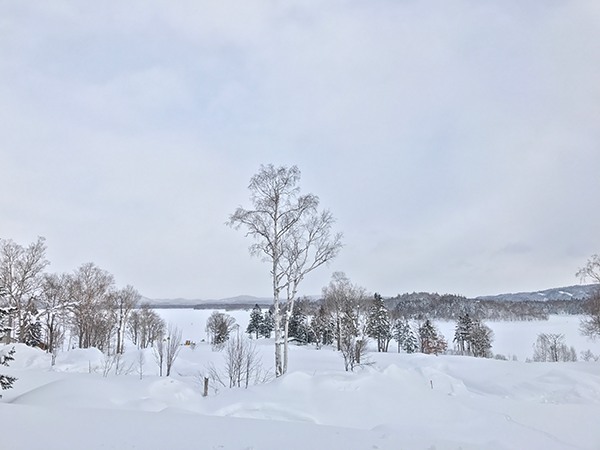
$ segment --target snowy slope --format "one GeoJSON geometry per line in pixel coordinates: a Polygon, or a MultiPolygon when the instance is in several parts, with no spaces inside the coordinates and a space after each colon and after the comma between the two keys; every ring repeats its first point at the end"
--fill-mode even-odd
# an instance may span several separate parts
{"type": "MultiPolygon", "coordinates": [[[[137,351],[132,350],[126,355],[133,368],[131,374],[102,376],[103,356],[95,350],[72,350],[59,355],[56,366],[51,371],[49,356],[39,350],[17,345],[16,362],[2,371],[19,377],[14,389],[5,392],[0,405],[0,422],[3,432],[0,448],[13,450],[38,449],[308,449],[600,449],[600,430],[596,425],[600,412],[600,363],[531,363],[477,359],[467,357],[393,354],[370,354],[373,365],[355,373],[344,373],[340,356],[330,348],[291,347],[290,373],[283,378],[244,390],[225,390],[205,398],[200,395],[199,377],[208,363],[222,364],[223,355],[200,342],[195,349],[183,348],[171,378],[159,378],[151,353],[147,352],[142,380],[136,370],[137,351]]],[[[266,367],[272,363],[272,342],[260,339],[258,347],[266,367]]],[[[197,315],[172,312],[170,317],[186,328],[197,321],[197,315]]]]}

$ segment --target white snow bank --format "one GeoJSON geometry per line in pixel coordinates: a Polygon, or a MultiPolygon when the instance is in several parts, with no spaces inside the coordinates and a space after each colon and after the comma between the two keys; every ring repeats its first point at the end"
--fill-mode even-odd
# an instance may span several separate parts
{"type": "MultiPolygon", "coordinates": [[[[104,356],[96,350],[74,350],[60,354],[54,367],[50,366],[50,356],[39,350],[17,345],[16,361],[0,371],[19,377],[13,389],[3,392],[4,397],[0,403],[0,424],[4,430],[0,449],[21,450],[37,448],[54,449],[280,449],[459,449],[600,449],[600,429],[596,424],[600,411],[600,363],[530,363],[479,359],[455,356],[410,355],[393,353],[371,354],[372,366],[354,373],[344,372],[341,356],[331,348],[291,347],[289,374],[268,384],[252,386],[248,389],[222,390],[220,394],[202,398],[199,377],[209,362],[222,367],[223,354],[212,351],[209,345],[200,343],[195,350],[183,347],[170,378],[158,377],[151,351],[146,352],[143,377],[134,369],[127,375],[103,375],[102,370],[89,370],[104,363],[104,356]]],[[[258,349],[267,368],[272,365],[272,342],[260,339],[258,349]]],[[[139,353],[134,349],[123,359],[134,363],[139,353]]],[[[555,329],[560,329],[559,325],[546,323],[555,329]]]]}

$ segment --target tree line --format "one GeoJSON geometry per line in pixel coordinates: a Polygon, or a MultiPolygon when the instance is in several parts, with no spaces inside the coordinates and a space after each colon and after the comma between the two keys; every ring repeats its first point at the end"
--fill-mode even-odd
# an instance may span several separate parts
{"type": "Polygon", "coordinates": [[[25,247],[7,239],[0,239],[0,337],[5,344],[18,343],[41,347],[54,355],[63,346],[83,348],[94,347],[106,353],[123,353],[126,336],[130,337],[134,344],[140,348],[147,348],[163,338],[166,332],[166,325],[156,312],[146,306],[139,309],[141,296],[133,286],[117,287],[113,275],[92,263],[83,264],[71,273],[48,273],[44,270],[50,264],[46,257],[46,246],[44,238],[40,238],[25,247]]]}
{"type": "MultiPolygon", "coordinates": [[[[415,318],[422,321],[421,348],[437,352],[444,348],[443,341],[436,341],[431,319],[456,319],[465,326],[467,316],[472,322],[472,331],[491,343],[491,331],[480,320],[542,320],[548,318],[548,314],[562,312],[589,314],[589,306],[579,302],[496,302],[489,300],[469,300],[462,296],[430,294],[405,294],[387,300],[387,306],[381,298],[375,298],[371,306],[371,314],[366,314],[369,307],[361,300],[365,291],[351,285],[345,277],[339,275],[324,291],[323,310],[314,314],[310,320],[303,319],[300,303],[296,298],[300,283],[311,272],[337,256],[342,247],[342,234],[330,232],[335,219],[328,210],[318,211],[319,199],[313,194],[300,194],[300,170],[295,166],[287,166],[261,165],[257,173],[251,177],[249,185],[251,208],[238,207],[229,217],[228,225],[236,229],[243,228],[254,241],[249,248],[251,255],[260,257],[269,264],[273,293],[273,315],[275,339],[275,376],[282,376],[287,370],[288,346],[290,339],[312,341],[319,345],[329,339],[335,340],[337,348],[342,352],[347,370],[360,363],[366,347],[366,336],[377,340],[378,350],[387,349],[395,326],[382,323],[395,316],[394,325],[401,319],[415,318]]],[[[600,281],[600,257],[595,255],[578,274],[600,281]]],[[[475,343],[458,339],[460,351],[476,348],[475,343]]],[[[594,318],[585,322],[594,329],[599,329],[594,318]]],[[[250,332],[257,335],[259,326],[255,324],[250,332]]],[[[483,353],[490,352],[485,343],[483,353]]]]}
{"type": "Polygon", "coordinates": [[[385,300],[388,308],[417,319],[427,316],[439,320],[456,320],[460,314],[468,313],[472,316],[494,321],[503,320],[519,321],[540,320],[548,320],[549,315],[556,314],[567,314],[580,315],[585,313],[585,299],[535,301],[531,300],[518,301],[510,300],[472,299],[459,295],[422,292],[415,292],[398,295],[385,300]]]}
{"type": "MultiPolygon", "coordinates": [[[[421,351],[436,353],[446,350],[447,345],[431,322],[431,318],[471,319],[471,332],[487,334],[491,345],[491,331],[479,321],[485,319],[501,319],[506,317],[492,316],[487,301],[468,302],[461,296],[416,296],[408,294],[392,299],[393,309],[377,294],[370,304],[364,301],[365,290],[351,284],[343,274],[334,274],[332,281],[324,290],[323,311],[308,321],[299,316],[297,296],[301,282],[313,271],[336,257],[342,247],[342,234],[331,232],[335,220],[329,210],[319,210],[319,198],[313,194],[301,194],[299,186],[300,172],[296,166],[278,167],[269,164],[262,166],[249,182],[251,208],[238,207],[229,217],[228,225],[236,229],[243,228],[254,241],[250,248],[251,255],[260,257],[269,264],[273,296],[272,314],[275,350],[275,376],[286,374],[288,363],[288,344],[290,339],[313,340],[318,346],[332,339],[343,356],[347,371],[364,362],[367,338],[376,339],[378,351],[386,351],[394,336],[401,342],[400,332],[410,334],[411,328],[400,321],[416,317],[422,322],[417,331],[421,351]]],[[[134,339],[138,346],[151,345],[161,333],[155,333],[155,327],[139,322],[148,319],[149,311],[137,318],[132,312],[141,296],[132,286],[116,289],[112,275],[91,263],[85,264],[70,274],[44,274],[47,263],[44,238],[40,238],[26,248],[8,240],[0,240],[0,300],[1,314],[0,331],[8,342],[22,342],[32,345],[42,345],[53,353],[63,341],[68,330],[74,345],[122,353],[125,333],[133,328],[134,339]]],[[[504,313],[529,318],[544,318],[544,312],[527,310],[527,302],[511,303],[504,313]]],[[[595,255],[579,273],[600,282],[600,258],[595,255]]],[[[598,314],[588,312],[589,319],[586,323],[589,335],[598,334],[598,314]]],[[[475,341],[461,341],[455,337],[461,351],[473,351],[475,341]]],[[[2,354],[0,363],[6,363],[11,354],[2,354]]]]}
{"type": "MultiPolygon", "coordinates": [[[[365,289],[354,284],[342,272],[335,272],[328,286],[323,289],[323,298],[319,301],[314,301],[304,298],[296,301],[289,315],[288,335],[291,342],[303,345],[310,344],[320,348],[324,345],[333,345],[343,357],[345,370],[352,370],[357,366],[366,364],[367,343],[372,342],[376,345],[378,352],[387,352],[392,341],[396,342],[398,352],[436,354],[445,353],[448,348],[448,343],[430,318],[415,318],[408,315],[399,313],[397,308],[390,310],[381,295],[376,293],[371,296],[367,294],[365,289]]],[[[493,332],[480,319],[471,317],[468,312],[458,316],[454,339],[455,353],[479,357],[492,357],[493,332]]],[[[271,315],[271,308],[264,311],[256,304],[251,311],[249,323],[246,332],[254,339],[270,337],[271,326],[265,326],[271,315]]]]}

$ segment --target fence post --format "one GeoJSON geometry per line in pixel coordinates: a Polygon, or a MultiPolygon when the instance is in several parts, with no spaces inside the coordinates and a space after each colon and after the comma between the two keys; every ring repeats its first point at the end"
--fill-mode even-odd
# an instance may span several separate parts
{"type": "Polygon", "coordinates": [[[208,390],[209,382],[209,378],[205,377],[204,378],[204,384],[203,395],[204,397],[208,396],[208,390]]]}

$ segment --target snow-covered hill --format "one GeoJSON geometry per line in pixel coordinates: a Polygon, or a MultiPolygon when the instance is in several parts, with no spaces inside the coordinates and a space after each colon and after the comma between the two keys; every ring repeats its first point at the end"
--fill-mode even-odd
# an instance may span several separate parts
{"type": "Polygon", "coordinates": [[[487,296],[481,296],[475,298],[477,299],[483,300],[512,301],[534,301],[569,300],[579,300],[587,298],[596,290],[600,289],[600,284],[591,284],[587,285],[577,285],[557,288],[553,288],[539,291],[530,292],[510,293],[487,296]]]}
{"type": "MultiPolygon", "coordinates": [[[[210,363],[223,368],[223,352],[216,352],[200,341],[206,310],[162,310],[166,320],[179,324],[187,338],[199,339],[196,348],[183,347],[171,377],[159,377],[151,350],[146,351],[141,377],[139,371],[139,351],[130,349],[121,363],[122,374],[103,376],[106,358],[95,349],[65,351],[58,355],[56,366],[51,368],[49,354],[18,344],[15,361],[3,371],[19,378],[13,389],[4,392],[0,404],[0,423],[3,429],[0,448],[13,450],[114,449],[190,449],[259,450],[282,449],[453,449],[600,449],[600,429],[595,425],[600,414],[600,362],[555,363],[532,363],[418,354],[370,353],[372,365],[353,373],[344,372],[340,355],[331,348],[291,347],[289,374],[279,379],[245,389],[222,389],[218,395],[201,396],[201,378],[210,363]]],[[[531,351],[531,339],[538,329],[564,333],[571,344],[576,338],[577,320],[570,315],[512,330],[510,322],[492,324],[502,349],[509,352],[518,345],[526,355],[531,351]]],[[[265,369],[272,365],[273,341],[262,339],[256,341],[265,369]]],[[[248,313],[238,310],[235,314],[241,326],[248,313]]],[[[447,335],[452,325],[439,324],[447,335]]],[[[598,354],[597,343],[590,346],[598,354]]]]}

